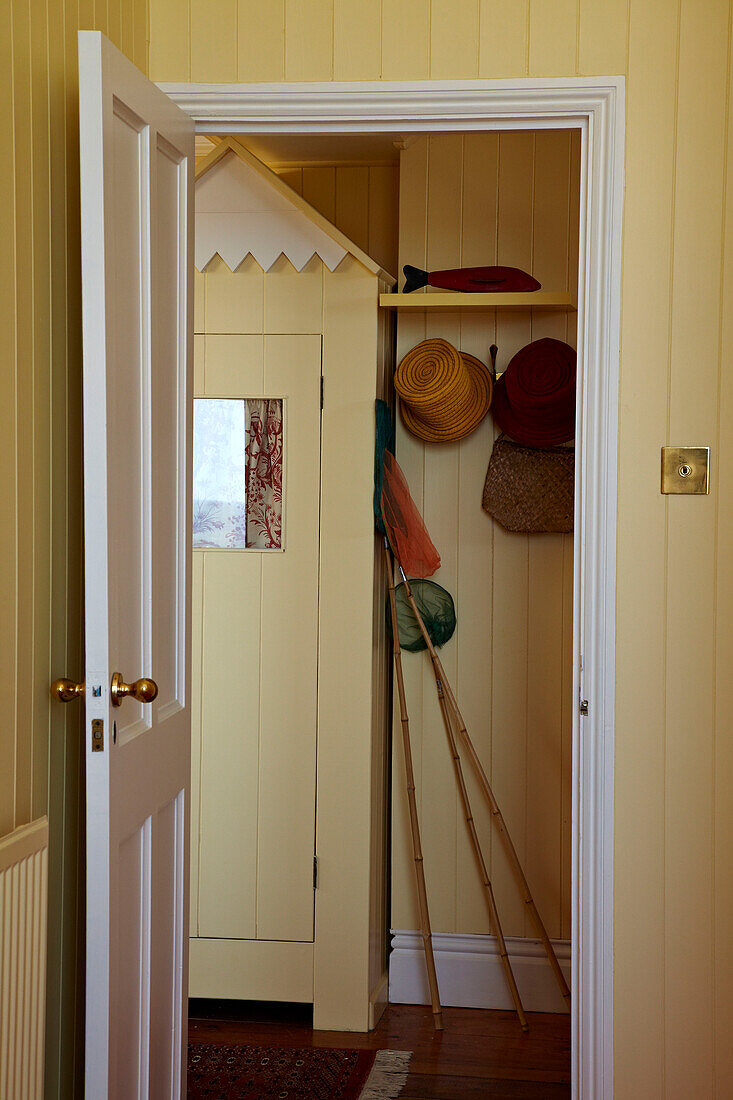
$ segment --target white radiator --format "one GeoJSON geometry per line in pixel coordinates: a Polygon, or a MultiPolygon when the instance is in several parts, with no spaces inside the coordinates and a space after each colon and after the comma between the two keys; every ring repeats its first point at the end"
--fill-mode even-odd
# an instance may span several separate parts
{"type": "Polygon", "coordinates": [[[43,1086],[46,968],[47,876],[48,821],[45,816],[0,838],[0,1096],[5,1100],[42,1100],[43,1086]]]}

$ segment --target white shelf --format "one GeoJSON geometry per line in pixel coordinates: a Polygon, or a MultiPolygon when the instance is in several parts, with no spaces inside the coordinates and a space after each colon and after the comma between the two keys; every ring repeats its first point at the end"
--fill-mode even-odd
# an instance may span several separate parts
{"type": "Polygon", "coordinates": [[[505,310],[541,310],[547,312],[576,312],[577,306],[574,295],[569,292],[540,291],[529,292],[493,292],[487,293],[443,292],[415,292],[410,294],[384,293],[380,295],[380,306],[402,312],[418,312],[422,311],[441,312],[505,310]]]}

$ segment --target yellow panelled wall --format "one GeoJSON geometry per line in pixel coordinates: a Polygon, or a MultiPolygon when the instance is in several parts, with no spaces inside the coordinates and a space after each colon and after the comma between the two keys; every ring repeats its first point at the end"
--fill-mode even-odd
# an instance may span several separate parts
{"type": "Polygon", "coordinates": [[[47,687],[54,676],[83,676],[82,634],[81,397],[81,340],[77,40],[77,29],[101,29],[143,72],[147,70],[148,0],[66,0],[5,0],[0,6],[0,139],[4,153],[0,173],[0,238],[5,246],[0,272],[0,366],[3,398],[0,407],[0,476],[3,514],[0,529],[0,683],[4,705],[0,725],[0,835],[47,812],[50,821],[46,1096],[81,1094],[78,1021],[84,1019],[77,915],[80,902],[80,810],[83,805],[81,712],[78,704],[51,706],[47,687]]]}
{"type": "MultiPolygon", "coordinates": [[[[490,415],[469,438],[455,445],[425,445],[397,424],[397,456],[443,562],[433,580],[449,589],[456,602],[458,628],[440,656],[448,677],[454,686],[475,745],[485,764],[550,937],[570,939],[572,627],[573,539],[559,534],[523,535],[507,533],[481,510],[481,496],[495,429],[490,415]]],[[[402,152],[400,171],[400,261],[429,269],[500,262],[532,272],[546,291],[575,291],[577,280],[580,134],[569,131],[421,136],[402,152]]],[[[431,668],[425,654],[405,654],[403,660],[411,723],[432,929],[442,933],[489,933],[488,909],[457,789],[431,668]]],[[[575,345],[576,313],[545,313],[540,310],[399,314],[397,325],[397,360],[423,338],[441,337],[488,363],[488,345],[498,344],[497,369],[503,371],[512,355],[529,341],[551,336],[575,345]]],[[[531,937],[535,933],[480,790],[468,768],[466,780],[505,935],[531,937]]],[[[400,738],[394,741],[392,884],[392,928],[416,929],[419,923],[400,738]]]]}
{"type": "Polygon", "coordinates": [[[616,1095],[622,1098],[725,1096],[733,1075],[733,1045],[728,1041],[733,1008],[733,813],[731,809],[733,666],[733,524],[729,473],[733,475],[733,385],[729,363],[733,346],[733,191],[728,186],[731,10],[726,0],[333,0],[151,0],[150,74],[157,80],[196,81],[462,78],[624,74],[628,77],[620,421],[616,736],[615,1003],[616,1095]],[[659,491],[659,447],[666,442],[712,445],[712,494],[705,499],[661,498],[659,491]]]}

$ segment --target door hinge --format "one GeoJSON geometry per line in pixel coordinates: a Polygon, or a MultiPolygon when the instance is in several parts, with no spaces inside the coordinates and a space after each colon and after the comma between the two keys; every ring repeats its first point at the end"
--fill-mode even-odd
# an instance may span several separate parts
{"type": "Polygon", "coordinates": [[[579,702],[579,711],[581,716],[588,716],[589,710],[589,705],[588,700],[581,698],[579,702]]]}
{"type": "Polygon", "coordinates": [[[313,860],[313,888],[314,890],[318,888],[318,857],[314,855],[313,860]]]}
{"type": "Polygon", "coordinates": [[[322,411],[324,407],[324,378],[325,377],[321,376],[320,383],[320,407],[322,411]]]}

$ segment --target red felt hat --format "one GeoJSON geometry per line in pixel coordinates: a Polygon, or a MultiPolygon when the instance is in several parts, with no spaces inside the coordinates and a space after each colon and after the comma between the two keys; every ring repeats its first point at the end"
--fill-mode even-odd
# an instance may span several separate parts
{"type": "Polygon", "coordinates": [[[494,385],[492,409],[494,419],[503,432],[519,443],[530,446],[552,446],[572,440],[575,429],[575,405],[576,351],[566,343],[552,338],[545,338],[528,344],[515,354],[504,373],[494,385]]]}

